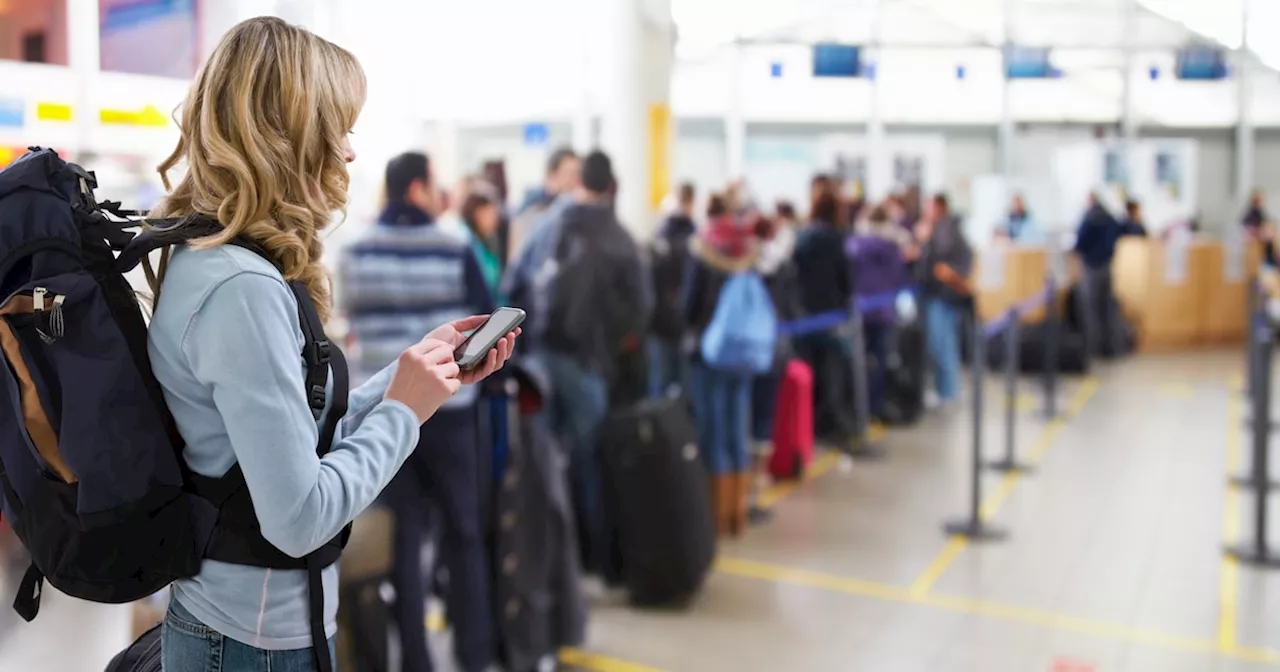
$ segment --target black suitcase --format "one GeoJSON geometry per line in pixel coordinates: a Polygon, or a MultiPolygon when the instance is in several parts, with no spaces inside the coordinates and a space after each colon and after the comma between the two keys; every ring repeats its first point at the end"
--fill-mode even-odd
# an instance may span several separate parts
{"type": "Polygon", "coordinates": [[[599,436],[604,473],[605,501],[624,582],[632,603],[641,606],[677,605],[693,598],[706,578],[715,555],[715,531],[709,502],[706,473],[697,448],[697,432],[684,400],[677,398],[647,399],[610,413],[599,436]]]}
{"type": "Polygon", "coordinates": [[[891,425],[907,425],[915,423],[923,414],[926,356],[923,330],[918,322],[901,324],[894,332],[894,345],[886,366],[883,398],[880,413],[880,420],[891,425]]]}
{"type": "MultiPolygon", "coordinates": [[[[1019,373],[1037,375],[1044,373],[1047,341],[1047,325],[1042,324],[1022,325],[1019,334],[1019,373]]],[[[1090,359],[1083,334],[1069,331],[1060,331],[1058,345],[1058,372],[1065,374],[1086,374],[1090,367],[1090,359]]],[[[1005,356],[1005,333],[1001,333],[987,342],[987,363],[989,371],[1003,371],[1005,356]]]]}

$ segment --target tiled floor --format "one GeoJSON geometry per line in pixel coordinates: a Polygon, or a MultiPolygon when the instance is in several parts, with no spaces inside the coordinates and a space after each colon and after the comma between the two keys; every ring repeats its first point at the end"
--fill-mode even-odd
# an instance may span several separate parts
{"type": "MultiPolygon", "coordinates": [[[[818,460],[818,478],[783,494],[771,523],[720,549],[721,559],[697,602],[684,612],[637,612],[614,602],[595,605],[584,668],[612,672],[828,671],[837,672],[1238,672],[1280,668],[1280,571],[1260,571],[1224,562],[1220,549],[1226,537],[1252,534],[1252,496],[1225,488],[1224,475],[1250,465],[1242,397],[1232,390],[1242,358],[1237,352],[1140,357],[1064,383],[1061,406],[1078,410],[1060,421],[1045,421],[1024,408],[1019,414],[1018,451],[1037,468],[1025,476],[985,475],[984,508],[1010,536],[1003,542],[981,545],[946,539],[941,522],[966,512],[972,419],[962,410],[931,416],[912,430],[892,430],[883,440],[890,454],[881,462],[840,465],[836,459],[818,460]]],[[[0,639],[0,672],[35,670],[94,670],[119,634],[120,613],[58,599],[38,622],[0,639]],[[59,646],[74,631],[76,648],[59,646]]],[[[994,458],[1004,449],[999,382],[987,385],[986,450],[994,458]]]]}

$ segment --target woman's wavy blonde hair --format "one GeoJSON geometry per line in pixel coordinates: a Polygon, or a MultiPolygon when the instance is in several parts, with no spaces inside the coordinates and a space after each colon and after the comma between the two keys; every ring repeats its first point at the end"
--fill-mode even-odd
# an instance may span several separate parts
{"type": "MultiPolygon", "coordinates": [[[[366,79],[353,54],[307,31],[272,16],[245,20],[226,33],[194,79],[180,114],[180,140],[172,153],[158,168],[168,194],[148,216],[153,219],[203,215],[215,217],[224,231],[190,243],[196,249],[221,245],[240,235],[258,244],[282,270],[285,279],[303,281],[321,317],[327,319],[331,305],[330,281],[321,261],[322,245],[320,234],[337,210],[345,214],[349,181],[345,158],[346,140],[366,99],[366,79]],[[171,186],[167,173],[184,160],[188,170],[176,186],[171,186]]],[[[160,273],[152,279],[152,290],[158,298],[165,260],[162,256],[160,273]]]]}

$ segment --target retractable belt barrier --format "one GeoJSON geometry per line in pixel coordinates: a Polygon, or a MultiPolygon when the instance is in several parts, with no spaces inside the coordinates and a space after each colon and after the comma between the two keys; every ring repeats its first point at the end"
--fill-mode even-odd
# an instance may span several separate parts
{"type": "Polygon", "coordinates": [[[886,452],[870,438],[870,405],[867,375],[865,337],[861,315],[871,311],[895,308],[902,294],[916,295],[916,287],[909,286],[897,290],[857,298],[849,310],[836,310],[803,317],[780,324],[779,331],[780,336],[795,337],[819,333],[844,326],[848,327],[852,355],[850,363],[855,396],[855,435],[850,445],[840,447],[844,453],[855,459],[873,460],[883,458],[886,452]]]}
{"type": "MultiPolygon", "coordinates": [[[[1005,453],[1003,458],[985,465],[989,469],[1008,473],[1012,472],[1027,473],[1031,467],[1020,463],[1016,459],[1017,386],[1020,363],[1020,345],[1019,338],[1022,315],[1048,305],[1055,295],[1056,286],[1052,277],[1046,280],[1043,290],[1011,307],[986,324],[974,317],[971,322],[971,337],[972,421],[971,489],[967,518],[945,523],[944,530],[949,535],[959,535],[975,541],[993,541],[1005,538],[1007,533],[983,520],[981,515],[983,454],[984,392],[988,341],[1004,334],[1004,368],[1006,401],[1005,418],[1005,453]]],[[[1056,387],[1059,323],[1053,310],[1046,310],[1046,319],[1043,386],[1045,396],[1045,413],[1051,416],[1056,413],[1056,387]]]]}

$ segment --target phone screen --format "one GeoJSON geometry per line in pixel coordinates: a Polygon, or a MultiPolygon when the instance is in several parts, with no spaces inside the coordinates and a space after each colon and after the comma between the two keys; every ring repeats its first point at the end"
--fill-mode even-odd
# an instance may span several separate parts
{"type": "Polygon", "coordinates": [[[498,309],[454,350],[455,360],[461,367],[465,368],[479,364],[501,338],[518,326],[525,319],[525,311],[514,308],[504,307],[498,309]]]}

